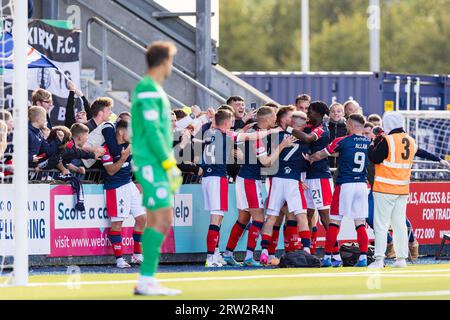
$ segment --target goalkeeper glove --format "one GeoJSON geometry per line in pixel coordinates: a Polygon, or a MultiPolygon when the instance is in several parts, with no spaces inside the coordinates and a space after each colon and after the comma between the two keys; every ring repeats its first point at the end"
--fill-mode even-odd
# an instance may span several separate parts
{"type": "Polygon", "coordinates": [[[170,158],[162,162],[162,166],[163,168],[166,172],[168,178],[169,184],[170,187],[173,192],[177,192],[181,185],[183,180],[181,172],[176,165],[176,160],[172,157],[170,157],[170,158]]]}

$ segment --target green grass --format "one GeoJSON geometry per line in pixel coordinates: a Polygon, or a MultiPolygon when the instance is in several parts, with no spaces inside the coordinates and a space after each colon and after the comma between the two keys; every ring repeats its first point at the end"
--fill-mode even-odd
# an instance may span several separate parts
{"type": "MultiPolygon", "coordinates": [[[[324,298],[349,299],[450,299],[450,264],[440,264],[438,265],[412,265],[405,269],[386,268],[378,273],[368,272],[359,268],[307,269],[276,269],[241,271],[194,272],[190,273],[161,273],[157,276],[166,286],[181,289],[184,295],[169,299],[252,299],[267,298],[271,299],[288,297],[313,299],[324,298]],[[430,297],[430,291],[438,294],[430,297]]],[[[29,276],[29,287],[0,287],[0,299],[147,299],[131,295],[138,274],[80,274],[82,275],[29,276]],[[117,283],[104,283],[109,281],[117,281],[117,283]]],[[[4,282],[6,278],[0,278],[4,282]]]]}

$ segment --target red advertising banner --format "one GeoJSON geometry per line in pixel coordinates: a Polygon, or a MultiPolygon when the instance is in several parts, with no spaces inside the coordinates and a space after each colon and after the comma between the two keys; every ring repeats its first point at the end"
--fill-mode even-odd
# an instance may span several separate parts
{"type": "MultiPolygon", "coordinates": [[[[420,244],[440,244],[443,234],[450,234],[450,182],[415,182],[410,184],[410,196],[408,200],[407,210],[406,214],[411,223],[413,229],[414,235],[420,244]]],[[[356,234],[354,230],[353,222],[346,218],[342,221],[340,233],[338,239],[340,243],[351,241],[356,243],[356,234]]],[[[325,230],[319,221],[317,222],[318,232],[318,246],[324,246],[325,234],[325,230]]],[[[368,227],[369,238],[374,239],[372,229],[368,227]]]]}
{"type": "MultiPolygon", "coordinates": [[[[52,186],[50,193],[50,225],[51,229],[50,248],[50,257],[104,255],[112,255],[113,251],[111,245],[108,235],[110,228],[110,223],[106,208],[102,185],[84,185],[85,204],[86,212],[81,212],[74,209],[75,199],[74,192],[70,186],[64,185],[52,186]]],[[[122,236],[123,254],[131,254],[133,251],[133,233],[134,219],[131,217],[124,221],[122,229],[122,236]]],[[[172,229],[163,244],[161,251],[164,253],[175,253],[174,233],[172,229]]]]}
{"type": "Polygon", "coordinates": [[[418,183],[411,183],[410,188],[410,196],[408,200],[407,212],[407,216],[411,222],[414,234],[420,244],[440,244],[443,234],[450,234],[450,182],[420,182],[418,183]]]}

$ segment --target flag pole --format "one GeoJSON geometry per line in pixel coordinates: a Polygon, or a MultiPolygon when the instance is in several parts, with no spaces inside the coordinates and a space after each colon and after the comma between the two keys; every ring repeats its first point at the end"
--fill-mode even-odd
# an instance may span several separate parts
{"type": "Polygon", "coordinates": [[[14,13],[13,38],[15,43],[13,51],[13,62],[14,66],[13,79],[14,117],[15,125],[13,142],[15,147],[13,156],[15,168],[14,177],[14,239],[15,243],[14,260],[14,285],[19,286],[26,286],[28,282],[28,210],[27,206],[28,200],[28,131],[27,102],[28,98],[27,85],[27,69],[28,23],[27,19],[28,7],[28,1],[18,0],[14,0],[14,13]]]}

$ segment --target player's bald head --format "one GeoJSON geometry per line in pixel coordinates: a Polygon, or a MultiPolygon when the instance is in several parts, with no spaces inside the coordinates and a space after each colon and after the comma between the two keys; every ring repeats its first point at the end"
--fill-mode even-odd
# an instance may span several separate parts
{"type": "Polygon", "coordinates": [[[292,124],[295,125],[300,126],[305,124],[307,120],[307,116],[305,112],[301,111],[294,111],[292,114],[292,124]]]}
{"type": "Polygon", "coordinates": [[[301,111],[294,111],[292,114],[291,120],[291,124],[290,125],[295,129],[300,130],[304,130],[302,129],[307,123],[307,116],[305,112],[301,111]]]}

